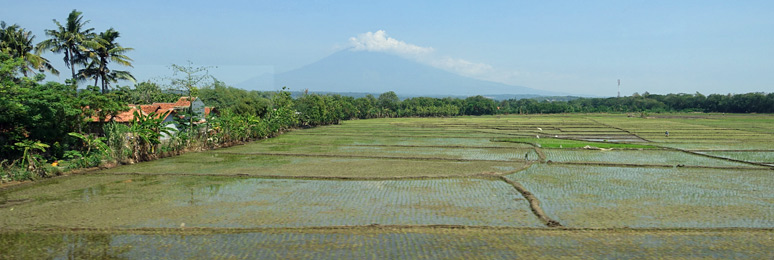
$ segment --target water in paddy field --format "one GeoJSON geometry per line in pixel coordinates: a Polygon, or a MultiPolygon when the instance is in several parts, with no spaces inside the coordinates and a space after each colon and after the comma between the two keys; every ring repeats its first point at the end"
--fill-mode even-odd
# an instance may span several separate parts
{"type": "Polygon", "coordinates": [[[24,202],[13,206],[13,210],[0,210],[0,224],[7,227],[24,228],[50,227],[73,228],[165,228],[187,227],[228,228],[324,227],[329,226],[390,225],[455,225],[478,226],[539,227],[545,226],[530,212],[529,205],[513,187],[502,181],[473,178],[458,178],[427,180],[396,180],[362,181],[239,178],[204,176],[143,176],[87,175],[68,178],[57,184],[57,190],[42,186],[8,194],[8,200],[24,202]],[[49,212],[59,212],[55,216],[49,212]]]}
{"type": "Polygon", "coordinates": [[[368,259],[414,259],[421,258],[444,259],[454,258],[475,259],[484,255],[491,259],[622,258],[658,258],[667,255],[676,258],[725,258],[770,259],[773,254],[770,249],[774,244],[770,237],[770,233],[758,231],[692,232],[647,232],[587,231],[583,232],[526,230],[461,230],[422,228],[372,230],[362,229],[336,230],[275,230],[238,233],[169,233],[163,234],[55,233],[0,233],[0,245],[3,249],[2,258],[17,259],[112,259],[116,258],[137,259],[368,259]]]}

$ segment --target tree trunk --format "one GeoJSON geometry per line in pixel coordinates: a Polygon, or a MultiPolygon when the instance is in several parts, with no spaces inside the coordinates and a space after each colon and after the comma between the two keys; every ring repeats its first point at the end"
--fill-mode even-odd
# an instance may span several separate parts
{"type": "MultiPolygon", "coordinates": [[[[65,49],[65,51],[67,62],[70,68],[71,68],[72,76],[72,81],[75,82],[76,78],[76,74],[75,71],[72,57],[70,49],[65,49]]],[[[74,84],[76,83],[72,83],[74,84]]]]}

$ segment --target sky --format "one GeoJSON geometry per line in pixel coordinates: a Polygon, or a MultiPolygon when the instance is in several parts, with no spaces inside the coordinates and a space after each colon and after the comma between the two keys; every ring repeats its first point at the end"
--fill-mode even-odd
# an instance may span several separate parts
{"type": "MultiPolygon", "coordinates": [[[[63,22],[71,10],[78,9],[98,32],[113,28],[121,33],[120,44],[135,49],[127,54],[134,60],[132,68],[113,68],[130,70],[139,81],[152,80],[164,84],[164,77],[173,74],[168,65],[191,62],[197,66],[214,66],[209,73],[232,86],[264,73],[280,73],[307,65],[339,51],[371,51],[386,52],[432,66],[474,78],[575,95],[615,96],[620,78],[621,95],[647,92],[655,94],[680,93],[721,93],[774,92],[774,1],[591,1],[231,1],[160,1],[154,0],[120,1],[13,1],[5,0],[0,11],[0,19],[9,24],[17,24],[35,33],[37,42],[46,39],[44,29],[54,29],[53,19],[63,22]]],[[[66,72],[61,53],[44,55],[61,71],[66,72]]],[[[63,73],[58,77],[49,75],[48,80],[64,81],[70,73],[63,73]]]]}

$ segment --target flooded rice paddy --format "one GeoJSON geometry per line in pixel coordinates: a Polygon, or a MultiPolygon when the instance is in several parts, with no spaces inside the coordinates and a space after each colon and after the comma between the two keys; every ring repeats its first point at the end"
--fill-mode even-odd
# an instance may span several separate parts
{"type": "Polygon", "coordinates": [[[766,121],[707,114],[707,119],[629,118],[624,115],[556,115],[354,120],[339,125],[292,131],[279,137],[226,148],[12,186],[0,191],[0,259],[61,258],[190,258],[213,259],[296,258],[314,259],[371,258],[488,258],[492,259],[537,258],[771,258],[774,236],[774,187],[771,152],[774,148],[774,127],[766,121]],[[535,143],[515,143],[496,140],[517,139],[587,141],[589,146],[612,142],[646,144],[648,149],[589,150],[574,148],[543,148],[535,143]],[[742,130],[737,123],[755,130],[742,130]]]}
{"type": "Polygon", "coordinates": [[[737,231],[621,231],[602,230],[596,231],[530,230],[405,228],[355,228],[351,229],[309,229],[305,230],[281,229],[232,233],[180,232],[80,232],[0,233],[0,245],[4,250],[2,258],[17,259],[69,259],[76,258],[99,259],[458,259],[567,259],[640,259],[669,257],[675,259],[765,259],[771,256],[770,248],[774,245],[770,232],[741,230],[737,231]]]}

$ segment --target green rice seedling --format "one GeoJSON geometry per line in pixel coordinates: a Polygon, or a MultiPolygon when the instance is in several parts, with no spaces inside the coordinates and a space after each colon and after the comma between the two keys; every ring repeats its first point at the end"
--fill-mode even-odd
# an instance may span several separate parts
{"type": "Polygon", "coordinates": [[[528,204],[514,188],[502,181],[482,179],[395,180],[383,181],[358,181],[242,178],[197,176],[87,175],[67,178],[55,184],[40,184],[3,192],[3,196],[16,204],[0,209],[0,225],[6,229],[22,230],[47,227],[68,228],[154,228],[200,227],[219,228],[364,226],[373,224],[386,225],[441,225],[539,227],[544,226],[531,212],[528,204]]]}
{"type": "Polygon", "coordinates": [[[774,226],[774,194],[769,191],[774,182],[767,170],[730,170],[708,169],[608,167],[552,165],[534,165],[527,170],[506,176],[519,182],[541,200],[544,211],[564,225],[570,227],[612,228],[629,227],[668,228],[724,228],[728,227],[765,228],[774,226]]]}
{"type": "Polygon", "coordinates": [[[637,149],[655,149],[658,148],[650,145],[640,144],[605,142],[594,142],[573,140],[554,138],[537,138],[532,137],[528,138],[514,138],[496,139],[496,141],[504,142],[521,143],[532,144],[539,147],[546,148],[582,148],[587,146],[599,148],[637,149]]]}
{"type": "Polygon", "coordinates": [[[344,229],[272,229],[248,232],[190,232],[182,231],[150,232],[58,232],[0,233],[0,245],[4,250],[4,257],[14,259],[87,258],[171,259],[224,258],[269,259],[279,258],[286,259],[476,259],[563,259],[567,258],[594,259],[618,258],[635,259],[668,258],[672,259],[717,258],[769,259],[774,256],[770,248],[774,246],[769,230],[707,231],[565,230],[483,229],[470,228],[460,229],[421,227],[401,228],[377,227],[360,227],[344,229]]]}
{"type": "Polygon", "coordinates": [[[359,157],[312,155],[305,156],[291,155],[256,155],[209,153],[191,153],[183,155],[130,165],[126,165],[101,171],[103,173],[181,174],[194,175],[233,175],[287,177],[301,176],[316,177],[390,178],[399,177],[465,176],[491,172],[499,172],[502,167],[520,168],[524,165],[525,161],[494,161],[482,160],[456,161],[456,159],[425,159],[419,158],[359,157]]]}
{"type": "Polygon", "coordinates": [[[774,164],[774,151],[719,151],[708,151],[706,152],[701,152],[709,155],[739,160],[751,162],[765,163],[769,163],[774,164]]]}
{"type": "Polygon", "coordinates": [[[636,165],[675,165],[721,167],[757,167],[753,165],[702,156],[679,151],[659,150],[613,150],[609,151],[597,150],[577,150],[555,149],[544,149],[547,159],[556,162],[591,163],[623,164],[636,165]]]}

